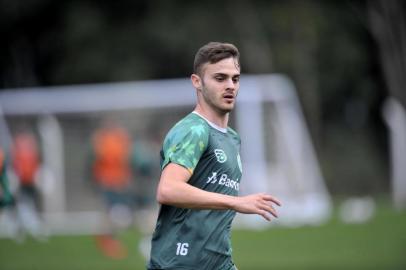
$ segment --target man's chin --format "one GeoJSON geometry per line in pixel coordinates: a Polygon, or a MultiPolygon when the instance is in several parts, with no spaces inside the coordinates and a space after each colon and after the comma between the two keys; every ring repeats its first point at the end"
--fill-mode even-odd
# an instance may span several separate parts
{"type": "Polygon", "coordinates": [[[222,114],[226,114],[230,112],[234,109],[234,103],[232,104],[222,104],[214,105],[210,106],[213,107],[211,108],[218,112],[222,114]]]}
{"type": "Polygon", "coordinates": [[[230,105],[228,106],[224,106],[221,108],[220,109],[223,113],[227,113],[231,112],[234,108],[234,105],[230,105]]]}

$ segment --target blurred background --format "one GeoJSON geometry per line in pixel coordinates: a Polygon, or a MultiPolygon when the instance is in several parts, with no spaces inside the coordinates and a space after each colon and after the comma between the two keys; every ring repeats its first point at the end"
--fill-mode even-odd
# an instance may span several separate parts
{"type": "Polygon", "coordinates": [[[400,0],[306,1],[187,1],[127,0],[103,1],[0,0],[0,136],[1,150],[0,269],[143,269],[147,257],[149,238],[155,222],[158,206],[155,201],[155,189],[159,176],[159,149],[163,137],[172,125],[194,108],[194,92],[188,81],[197,49],[211,40],[234,43],[241,52],[242,77],[239,103],[230,123],[241,135],[243,141],[242,156],[244,167],[242,193],[265,191],[277,195],[284,202],[280,218],[269,225],[252,216],[237,216],[233,237],[235,260],[240,269],[406,269],[406,231],[406,3],[400,0]]]}

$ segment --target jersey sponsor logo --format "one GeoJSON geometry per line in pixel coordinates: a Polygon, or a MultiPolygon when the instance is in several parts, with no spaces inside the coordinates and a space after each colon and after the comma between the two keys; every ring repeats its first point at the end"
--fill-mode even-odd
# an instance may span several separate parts
{"type": "Polygon", "coordinates": [[[223,163],[227,161],[227,157],[225,153],[222,149],[215,149],[214,151],[216,158],[219,163],[223,163]]]}
{"type": "Polygon", "coordinates": [[[233,190],[239,191],[239,182],[238,178],[237,180],[230,179],[227,174],[224,173],[220,175],[219,176],[217,172],[212,172],[212,175],[208,177],[208,178],[206,183],[211,184],[216,184],[230,188],[235,189],[233,190]]]}

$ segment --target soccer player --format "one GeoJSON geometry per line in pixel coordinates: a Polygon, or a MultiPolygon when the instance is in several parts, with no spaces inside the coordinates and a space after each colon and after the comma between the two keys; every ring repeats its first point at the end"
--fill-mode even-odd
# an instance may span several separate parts
{"type": "Polygon", "coordinates": [[[96,236],[96,242],[101,251],[108,257],[115,259],[124,259],[128,252],[125,246],[116,236],[118,229],[128,226],[132,220],[132,198],[130,193],[131,185],[130,181],[132,177],[130,160],[131,142],[130,136],[127,130],[112,119],[103,120],[101,127],[96,130],[92,137],[92,150],[91,165],[92,177],[100,190],[106,205],[105,219],[103,225],[105,232],[104,234],[96,236]]]}
{"type": "Polygon", "coordinates": [[[41,162],[40,151],[37,139],[33,132],[24,128],[14,134],[11,150],[12,163],[14,172],[18,179],[19,183],[19,191],[17,197],[17,211],[20,224],[20,233],[19,238],[22,240],[24,233],[28,233],[36,239],[40,241],[45,241],[47,238],[47,232],[45,224],[41,216],[41,204],[42,194],[40,189],[38,176],[41,169],[41,162]]]}
{"type": "Polygon", "coordinates": [[[14,204],[14,199],[9,187],[9,184],[6,171],[6,159],[5,152],[2,147],[1,145],[0,147],[0,188],[1,186],[0,193],[0,212],[3,207],[6,207],[14,204]]]}
{"type": "Polygon", "coordinates": [[[169,132],[164,140],[161,155],[161,175],[157,191],[157,199],[161,206],[155,230],[153,235],[150,260],[147,269],[172,269],[195,270],[199,269],[216,270],[231,270],[236,268],[232,260],[230,234],[231,224],[236,212],[261,215],[270,222],[271,216],[278,217],[273,204],[280,205],[279,201],[271,195],[261,193],[244,196],[238,196],[239,187],[242,174],[242,167],[239,153],[240,145],[239,135],[228,126],[229,114],[235,105],[239,87],[240,72],[239,51],[234,45],[226,43],[210,42],[198,50],[194,62],[194,72],[191,76],[191,81],[197,95],[197,103],[194,111],[177,123],[169,132]]]}

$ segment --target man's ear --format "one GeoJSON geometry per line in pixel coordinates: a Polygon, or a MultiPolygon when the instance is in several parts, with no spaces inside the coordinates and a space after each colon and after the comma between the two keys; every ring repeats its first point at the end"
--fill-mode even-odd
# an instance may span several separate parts
{"type": "Polygon", "coordinates": [[[194,87],[195,88],[200,91],[202,88],[202,82],[200,76],[196,74],[192,74],[191,76],[191,80],[192,84],[194,87]]]}

